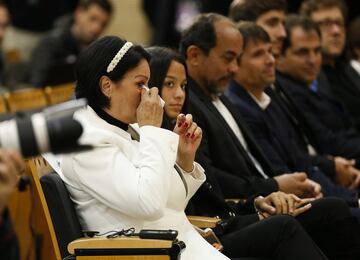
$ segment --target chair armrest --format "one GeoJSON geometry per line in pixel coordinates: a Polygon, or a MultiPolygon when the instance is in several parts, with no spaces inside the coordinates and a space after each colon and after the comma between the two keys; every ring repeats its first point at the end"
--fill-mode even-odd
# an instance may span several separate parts
{"type": "Polygon", "coordinates": [[[138,248],[136,249],[143,248],[168,248],[168,249],[172,248],[174,241],[165,240],[149,239],[142,239],[138,237],[125,237],[111,238],[111,239],[104,237],[97,237],[93,238],[83,238],[77,239],[69,243],[68,250],[70,254],[74,254],[76,249],[111,249],[118,248],[116,249],[138,248]]]}
{"type": "Polygon", "coordinates": [[[221,219],[213,217],[197,216],[187,216],[187,217],[191,224],[200,228],[215,228],[217,224],[218,223],[222,220],[221,219]]]}

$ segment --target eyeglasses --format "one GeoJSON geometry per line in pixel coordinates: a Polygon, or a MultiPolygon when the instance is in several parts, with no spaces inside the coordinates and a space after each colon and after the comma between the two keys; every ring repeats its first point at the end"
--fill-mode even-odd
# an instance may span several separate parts
{"type": "Polygon", "coordinates": [[[335,25],[340,28],[343,29],[345,28],[345,24],[343,20],[337,20],[325,19],[327,20],[319,21],[317,23],[320,28],[328,29],[335,25]]]}

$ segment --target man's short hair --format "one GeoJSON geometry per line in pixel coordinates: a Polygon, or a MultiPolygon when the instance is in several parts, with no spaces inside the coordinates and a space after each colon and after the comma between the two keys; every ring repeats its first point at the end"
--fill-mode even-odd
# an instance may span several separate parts
{"type": "Polygon", "coordinates": [[[110,14],[112,13],[113,9],[112,4],[107,0],[80,0],[78,6],[80,8],[84,9],[88,9],[90,6],[95,5],[99,6],[101,8],[106,12],[110,14]]]}
{"type": "Polygon", "coordinates": [[[237,28],[238,28],[242,36],[243,40],[243,49],[245,49],[248,42],[252,41],[256,43],[258,42],[269,43],[271,42],[270,36],[268,34],[262,27],[257,25],[256,23],[248,21],[242,21],[237,24],[237,28]]]}
{"type": "Polygon", "coordinates": [[[186,58],[186,52],[189,46],[194,45],[198,47],[208,56],[210,50],[216,46],[217,42],[215,28],[214,24],[218,21],[224,19],[228,19],[220,14],[210,13],[205,13],[207,14],[202,14],[197,17],[192,25],[186,30],[182,34],[180,42],[179,49],[180,53],[186,58]]]}
{"type": "Polygon", "coordinates": [[[276,10],[280,10],[286,12],[287,4],[286,0],[236,0],[232,2],[229,11],[229,17],[236,22],[241,21],[251,21],[255,22],[258,18],[260,16],[265,13],[269,11],[276,10]]]}
{"type": "Polygon", "coordinates": [[[316,32],[319,37],[320,38],[321,38],[321,34],[318,25],[308,17],[307,16],[292,14],[293,15],[288,15],[285,19],[285,29],[287,37],[285,38],[282,46],[281,53],[284,54],[287,49],[291,46],[291,34],[292,30],[296,27],[299,27],[308,33],[314,31],[316,32]]]}
{"type": "Polygon", "coordinates": [[[343,0],[305,0],[301,5],[299,13],[303,15],[311,17],[312,13],[324,8],[338,7],[341,10],[344,20],[346,20],[348,12],[348,10],[347,6],[343,0]]]}

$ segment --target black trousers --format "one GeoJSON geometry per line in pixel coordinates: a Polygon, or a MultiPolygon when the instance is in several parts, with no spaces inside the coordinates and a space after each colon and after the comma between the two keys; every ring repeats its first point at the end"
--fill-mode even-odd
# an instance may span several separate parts
{"type": "Polygon", "coordinates": [[[269,259],[289,260],[306,259],[328,259],[325,254],[331,259],[360,259],[360,239],[359,224],[356,219],[351,216],[348,206],[343,200],[336,198],[326,198],[313,202],[310,210],[300,215],[296,219],[290,216],[283,215],[273,216],[267,219],[256,222],[257,216],[253,215],[239,216],[236,222],[227,233],[219,237],[224,246],[224,254],[231,258],[248,257],[269,257],[269,259]]]}

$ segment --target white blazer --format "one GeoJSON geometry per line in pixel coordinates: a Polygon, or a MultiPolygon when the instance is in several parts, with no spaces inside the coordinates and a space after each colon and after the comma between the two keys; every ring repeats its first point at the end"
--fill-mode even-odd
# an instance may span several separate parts
{"type": "Polygon", "coordinates": [[[68,188],[71,198],[74,202],[83,228],[103,232],[134,227],[137,231],[144,228],[153,229],[174,229],[179,231],[178,238],[186,243],[186,248],[180,259],[228,259],[209,244],[197,233],[187,219],[184,210],[189,200],[205,180],[204,171],[200,165],[195,163],[192,175],[181,171],[187,187],[187,192],[179,173],[174,170],[179,136],[168,130],[150,126],[144,126],[140,128],[136,125],[131,125],[140,133],[140,142],[132,140],[129,133],[101,119],[89,106],[87,109],[76,112],[75,117],[82,122],[84,129],[80,142],[94,145],[95,149],[83,152],[70,154],[62,157],[60,164],[62,173],[61,175],[68,188]]]}

